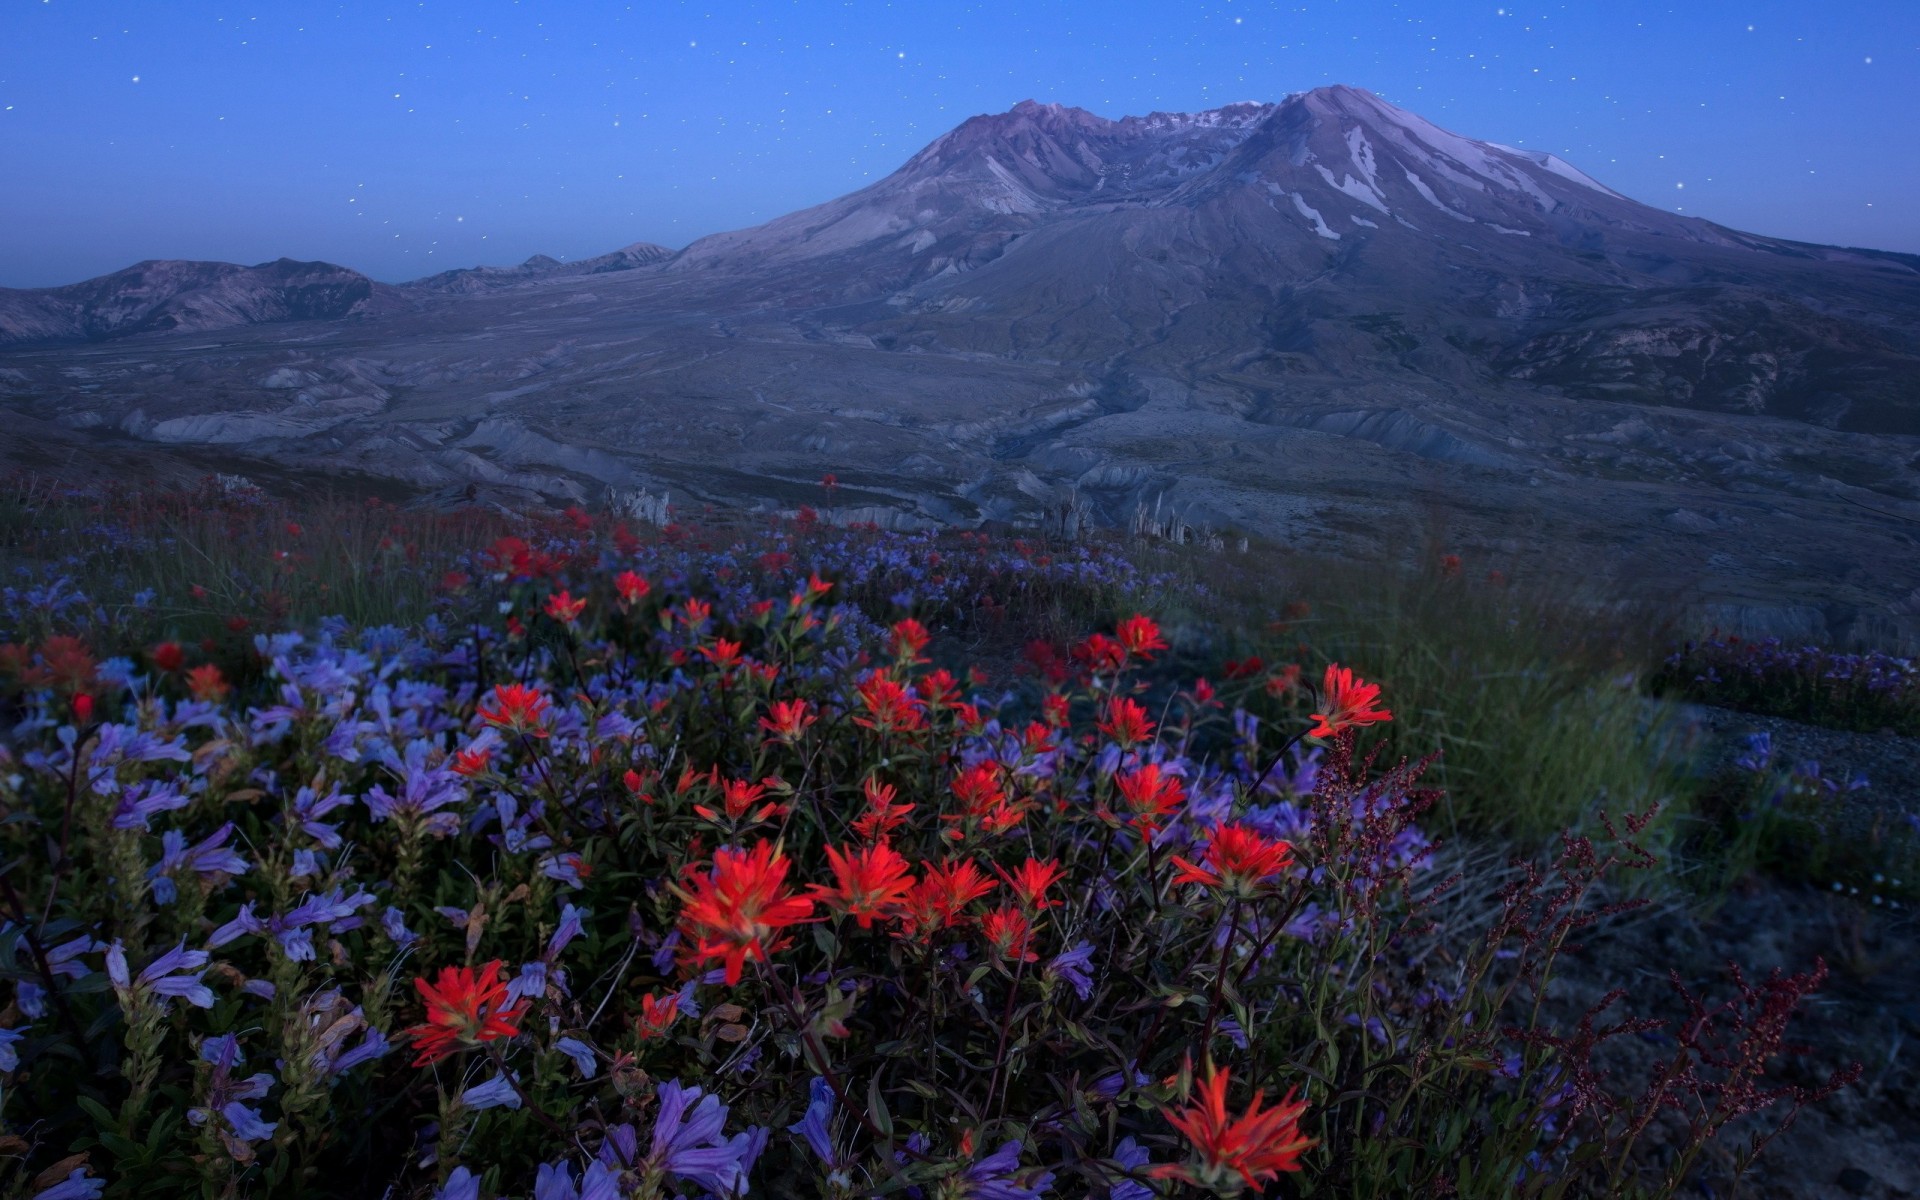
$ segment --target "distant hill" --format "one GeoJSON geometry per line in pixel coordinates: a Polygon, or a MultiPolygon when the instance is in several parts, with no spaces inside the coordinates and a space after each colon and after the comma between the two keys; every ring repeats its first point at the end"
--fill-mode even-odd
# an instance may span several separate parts
{"type": "Polygon", "coordinates": [[[282,259],[254,266],[175,260],[148,260],[114,273],[71,285],[40,289],[0,289],[0,345],[105,339],[152,332],[199,332],[263,323],[339,318],[376,311],[392,291],[354,271],[330,264],[282,259]]]}
{"type": "Polygon", "coordinates": [[[673,250],[652,243],[638,242],[609,253],[571,262],[564,262],[545,255],[534,255],[515,267],[478,267],[446,271],[402,284],[404,288],[447,293],[473,292],[516,285],[537,280],[628,271],[657,265],[673,255],[673,250]]]}

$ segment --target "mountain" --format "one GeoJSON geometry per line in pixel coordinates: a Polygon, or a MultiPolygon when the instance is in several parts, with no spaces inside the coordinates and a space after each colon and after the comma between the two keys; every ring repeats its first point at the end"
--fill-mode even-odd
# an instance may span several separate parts
{"type": "MultiPolygon", "coordinates": [[[[1570,573],[1613,577],[1693,604],[1726,628],[1800,636],[1920,632],[1920,257],[1757,237],[1636,202],[1554,156],[1460,137],[1360,89],[1328,86],[1270,102],[1116,119],[1033,101],[963,122],[872,186],[759,226],[700,239],[675,255],[645,244],[595,259],[450,272],[375,293],[350,319],[230,326],[215,347],[187,338],[112,339],[0,350],[0,407],[119,451],[138,446],[398,481],[424,494],[601,503],[644,489],[686,503],[789,510],[825,499],[812,482],[830,470],[841,480],[830,519],[971,526],[1074,522],[1243,531],[1338,554],[1405,556],[1416,522],[1441,519],[1455,548],[1487,560],[1555,556],[1570,573]]],[[[0,295],[0,312],[33,311],[75,288],[0,295]]],[[[104,336],[69,314],[60,337],[104,336]]]]}
{"type": "Polygon", "coordinates": [[[656,266],[674,254],[669,248],[646,242],[637,242],[612,252],[572,262],[565,262],[546,255],[534,255],[517,266],[504,268],[483,266],[446,271],[401,285],[405,288],[440,293],[467,293],[555,278],[612,273],[656,266]]]}
{"type": "Polygon", "coordinates": [[[390,296],[387,289],[358,273],[332,264],[284,259],[249,267],[217,262],[151,260],[77,284],[43,289],[0,289],[0,345],[102,339],[157,332],[201,332],[262,323],[335,319],[372,311],[390,296]]]}
{"type": "Polygon", "coordinates": [[[1356,88],[1331,86],[1267,104],[1110,121],[1077,109],[1025,102],[1008,113],[970,119],[874,186],[759,227],[694,242],[667,269],[730,276],[733,291],[786,306],[840,306],[883,345],[1095,362],[1111,354],[1173,370],[1223,368],[1283,379],[1304,369],[1436,377],[1467,386],[1491,376],[1536,382],[1590,398],[1767,414],[1874,432],[1920,430],[1920,257],[1806,245],[1742,233],[1626,199],[1555,156],[1461,138],[1356,88]]]}

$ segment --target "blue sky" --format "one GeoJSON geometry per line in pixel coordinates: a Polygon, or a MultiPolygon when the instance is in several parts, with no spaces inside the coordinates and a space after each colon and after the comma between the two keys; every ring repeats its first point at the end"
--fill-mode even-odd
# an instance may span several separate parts
{"type": "Polygon", "coordinates": [[[1466,136],[1554,151],[1626,195],[1748,230],[1798,239],[1920,251],[1920,0],[1832,0],[1828,3],[1598,0],[1568,4],[1075,0],[1003,4],[853,0],[592,2],[214,3],[190,0],[4,0],[0,23],[0,287],[78,281],[150,257],[331,260],[388,280],[542,253],[578,258],[644,239],[673,246],[836,196],[880,177],[965,117],[1031,98],[1077,105],[1103,115],[1198,109],[1339,82],[1363,86],[1466,136]]]}

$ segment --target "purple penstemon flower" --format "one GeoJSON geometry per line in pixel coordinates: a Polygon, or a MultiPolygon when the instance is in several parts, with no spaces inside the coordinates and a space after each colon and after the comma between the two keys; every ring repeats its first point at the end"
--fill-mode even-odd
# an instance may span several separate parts
{"type": "Polygon", "coordinates": [[[196,1007],[211,1008],[214,1002],[213,993],[200,980],[210,956],[203,950],[186,950],[183,943],[159,956],[143,969],[137,979],[130,979],[124,946],[117,940],[106,948],[106,965],[109,978],[116,990],[133,997],[143,993],[164,997],[178,997],[196,1007]]]}
{"type": "Polygon", "coordinates": [[[334,810],[351,803],[351,797],[345,795],[335,786],[322,795],[310,787],[303,787],[296,793],[289,815],[290,822],[297,825],[322,848],[330,850],[337,849],[343,844],[336,825],[319,820],[334,810]]]}
{"type": "Polygon", "coordinates": [[[460,1097],[461,1103],[467,1107],[478,1110],[496,1107],[505,1107],[512,1110],[520,1109],[522,1101],[516,1089],[504,1073],[497,1073],[493,1078],[464,1090],[460,1097]]]}
{"type": "Polygon", "coordinates": [[[129,785],[121,792],[112,820],[113,827],[122,830],[148,830],[150,818],[162,812],[178,810],[189,804],[189,797],[171,782],[149,780],[129,785]]]}
{"type": "Polygon", "coordinates": [[[1016,1175],[1019,1167],[1021,1144],[1019,1140],[1008,1140],[992,1153],[969,1166],[962,1173],[964,1196],[981,1200],[1038,1200],[1050,1187],[1054,1177],[1051,1172],[1030,1173],[1024,1180],[1016,1175]]]}
{"type": "Polygon", "coordinates": [[[446,1184],[434,1191],[434,1200],[479,1200],[481,1178],[464,1165],[455,1168],[449,1175],[446,1184]]]}
{"type": "Polygon", "coordinates": [[[835,1108],[835,1097],[831,1086],[824,1077],[815,1076],[809,1082],[809,1103],[800,1121],[788,1127],[788,1131],[803,1139],[829,1174],[845,1169],[846,1165],[835,1150],[829,1125],[835,1108]]]}
{"type": "Polygon", "coordinates": [[[1093,948],[1092,942],[1082,941],[1070,949],[1060,954],[1050,961],[1045,969],[1047,974],[1070,984],[1083,1002],[1091,997],[1093,981],[1089,973],[1093,948]]]}
{"type": "Polygon", "coordinates": [[[750,1170],[767,1142],[767,1130],[756,1126],[730,1137],[723,1136],[728,1107],[700,1088],[683,1086],[676,1080],[661,1084],[657,1094],[658,1108],[647,1158],[636,1162],[637,1140],[632,1126],[614,1126],[601,1150],[601,1160],[616,1168],[635,1167],[685,1180],[721,1196],[746,1195],[750,1170]]]}
{"type": "Polygon", "coordinates": [[[399,777],[397,797],[383,784],[376,784],[363,799],[376,822],[384,821],[398,814],[425,819],[422,827],[433,836],[442,837],[457,833],[460,823],[459,814],[439,811],[447,806],[463,804],[468,796],[465,781],[445,764],[428,765],[434,748],[430,742],[420,738],[408,744],[396,773],[399,777]]]}
{"type": "Polygon", "coordinates": [[[90,1175],[87,1166],[72,1169],[64,1180],[34,1194],[34,1200],[98,1200],[105,1188],[105,1181],[90,1175]]]}
{"type": "Polygon", "coordinates": [[[589,1163],[576,1188],[571,1168],[565,1163],[539,1165],[532,1200],[621,1200],[622,1194],[618,1170],[599,1160],[589,1163]]]}
{"type": "Polygon", "coordinates": [[[225,844],[236,828],[232,822],[227,822],[202,841],[189,846],[184,835],[171,829],[162,834],[163,858],[147,872],[157,904],[171,904],[177,897],[177,889],[171,874],[189,870],[204,877],[222,874],[233,876],[245,874],[250,865],[242,855],[225,844]]]}

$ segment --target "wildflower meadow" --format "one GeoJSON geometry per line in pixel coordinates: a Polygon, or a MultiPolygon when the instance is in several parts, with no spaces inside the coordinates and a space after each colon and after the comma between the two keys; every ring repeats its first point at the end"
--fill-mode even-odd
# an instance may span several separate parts
{"type": "Polygon", "coordinates": [[[51,1200],[97,1197],[365,1196],[606,1200],[622,1196],[977,1197],[1676,1195],[1720,1137],[1743,1164],[1854,1074],[1781,1075],[1792,1016],[1825,972],[1732,974],[1712,995],[1672,982],[1682,1019],[1627,1015],[1617,990],[1572,1021],[1553,1017],[1549,983],[1587,929],[1634,904],[1615,880],[1651,866],[1652,807],[1599,812],[1489,890],[1471,890],[1430,825],[1441,803],[1431,756],[1387,757],[1395,688],[1362,660],[1193,665],[1148,603],[1150,575],[1115,547],[830,527],[810,512],[748,524],[630,528],[609,516],[414,518],[376,504],[316,517],[218,491],[139,504],[15,489],[0,638],[0,1191],[51,1200]],[[1638,1079],[1605,1069],[1612,1042],[1659,1037],[1661,1057],[1638,1079]]]}

